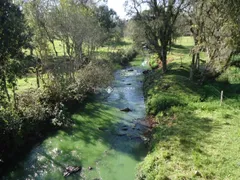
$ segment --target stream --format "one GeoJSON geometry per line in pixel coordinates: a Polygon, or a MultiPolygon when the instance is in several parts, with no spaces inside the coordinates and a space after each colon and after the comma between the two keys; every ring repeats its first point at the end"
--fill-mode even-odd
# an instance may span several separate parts
{"type": "Polygon", "coordinates": [[[142,76],[143,67],[130,67],[115,72],[115,79],[111,86],[102,93],[96,94],[94,102],[89,102],[83,107],[79,107],[79,109],[72,117],[74,124],[70,130],[66,131],[60,130],[55,134],[49,137],[39,144],[34,147],[23,160],[17,164],[12,171],[2,178],[5,180],[11,179],[18,180],[59,180],[63,179],[76,180],[80,179],[93,180],[134,180],[135,178],[137,164],[143,160],[147,152],[146,138],[143,134],[149,129],[144,121],[146,114],[142,88],[143,74],[142,76]],[[73,174],[66,178],[62,175],[67,166],[82,166],[82,171],[73,174]],[[133,111],[125,112],[119,110],[128,107],[133,111]]]}

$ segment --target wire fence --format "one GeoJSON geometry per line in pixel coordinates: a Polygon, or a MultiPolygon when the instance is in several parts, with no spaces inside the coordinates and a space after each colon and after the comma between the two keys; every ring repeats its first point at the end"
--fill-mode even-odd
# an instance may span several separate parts
{"type": "Polygon", "coordinates": [[[228,99],[232,99],[228,97],[224,94],[224,91],[222,91],[222,92],[217,89],[213,86],[210,87],[214,90],[216,91],[214,92],[217,92],[212,94],[217,98],[219,98],[220,102],[220,105],[222,105],[226,106],[234,111],[236,111],[240,112],[240,101],[239,104],[239,109],[237,109],[232,106],[228,104],[227,104],[225,100],[228,99]],[[221,95],[222,97],[224,99],[221,99],[221,95]]]}

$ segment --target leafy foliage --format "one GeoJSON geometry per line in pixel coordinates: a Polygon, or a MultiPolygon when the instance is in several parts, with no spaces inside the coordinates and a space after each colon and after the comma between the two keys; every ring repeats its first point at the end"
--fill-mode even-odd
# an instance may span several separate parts
{"type": "Polygon", "coordinates": [[[0,6],[0,17],[1,15],[0,22],[1,26],[0,27],[0,37],[1,41],[0,50],[0,90],[4,91],[4,92],[10,102],[10,98],[7,87],[7,82],[11,84],[14,88],[16,82],[16,78],[22,75],[25,68],[24,63],[24,54],[22,51],[23,48],[27,48],[29,44],[30,36],[28,29],[25,22],[23,14],[17,6],[13,4],[8,1],[1,1],[0,6]]]}
{"type": "Polygon", "coordinates": [[[159,64],[158,65],[159,61],[158,63],[158,58],[157,54],[152,54],[149,60],[149,64],[152,69],[154,69],[158,68],[159,64]]]}
{"type": "Polygon", "coordinates": [[[128,48],[130,49],[119,50],[116,52],[110,53],[109,56],[110,56],[109,59],[110,59],[115,63],[122,65],[126,65],[131,61],[137,56],[137,51],[133,48],[128,48]]]}

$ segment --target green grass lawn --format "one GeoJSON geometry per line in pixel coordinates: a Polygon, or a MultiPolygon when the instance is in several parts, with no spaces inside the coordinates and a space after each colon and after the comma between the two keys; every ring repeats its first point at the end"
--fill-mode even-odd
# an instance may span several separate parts
{"type": "Polygon", "coordinates": [[[189,67],[191,59],[189,55],[189,50],[193,42],[188,38],[182,38],[177,41],[177,45],[174,47],[171,55],[174,59],[169,65],[169,71],[164,77],[159,69],[146,76],[144,84],[144,90],[147,107],[147,111],[150,116],[154,117],[158,124],[153,130],[153,134],[150,146],[150,152],[143,162],[139,165],[137,178],[149,180],[167,180],[169,179],[174,180],[197,179],[238,180],[240,177],[240,115],[240,94],[239,96],[240,89],[239,84],[228,84],[225,82],[213,82],[200,86],[197,83],[189,81],[189,67]],[[225,94],[222,106],[220,106],[220,91],[223,89],[225,94]],[[177,57],[182,55],[183,67],[180,67],[181,60],[177,57]]]}
{"type": "Polygon", "coordinates": [[[19,93],[21,91],[23,91],[30,88],[37,88],[37,84],[36,77],[35,77],[31,75],[31,76],[26,77],[18,80],[18,89],[19,93]]]}

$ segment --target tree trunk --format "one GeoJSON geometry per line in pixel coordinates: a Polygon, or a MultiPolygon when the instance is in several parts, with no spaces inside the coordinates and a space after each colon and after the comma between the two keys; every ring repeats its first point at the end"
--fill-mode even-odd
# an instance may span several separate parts
{"type": "Polygon", "coordinates": [[[58,53],[55,46],[54,40],[49,33],[47,28],[44,22],[40,21],[41,27],[43,27],[45,31],[47,36],[53,47],[53,49],[55,53],[56,56],[58,56],[58,53]]]}
{"type": "Polygon", "coordinates": [[[169,43],[169,53],[172,54],[172,44],[173,46],[172,37],[169,43]]]}
{"type": "Polygon", "coordinates": [[[83,57],[83,46],[82,48],[83,44],[82,42],[78,42],[80,43],[75,43],[75,47],[74,51],[75,49],[75,54],[79,61],[81,62],[83,57]]]}
{"type": "Polygon", "coordinates": [[[192,59],[190,71],[190,75],[189,79],[192,81],[194,76],[195,68],[195,56],[197,55],[193,54],[192,57],[192,59]]]}
{"type": "Polygon", "coordinates": [[[196,62],[195,60],[196,64],[196,70],[200,71],[199,70],[200,66],[200,54],[198,52],[196,55],[196,62]]]}
{"type": "Polygon", "coordinates": [[[163,73],[166,73],[167,71],[167,63],[166,59],[162,61],[162,67],[163,73]]]}
{"type": "Polygon", "coordinates": [[[167,46],[166,48],[162,47],[161,55],[162,67],[163,73],[166,73],[167,71],[167,46]]]}
{"type": "Polygon", "coordinates": [[[73,52],[72,47],[70,43],[68,37],[65,42],[66,47],[66,51],[69,57],[72,58],[72,50],[73,52]]]}
{"type": "Polygon", "coordinates": [[[3,73],[2,78],[4,91],[7,97],[9,102],[10,102],[11,99],[8,91],[6,79],[5,73],[3,73]]]}
{"type": "Polygon", "coordinates": [[[55,40],[50,40],[51,44],[52,42],[54,53],[55,51],[55,55],[58,56],[58,51],[57,53],[56,47],[54,41],[55,40]]]}
{"type": "Polygon", "coordinates": [[[18,107],[17,103],[18,105],[17,100],[16,87],[15,83],[12,88],[13,96],[14,103],[14,107],[17,111],[18,107]]]}
{"type": "Polygon", "coordinates": [[[39,68],[37,66],[36,71],[36,75],[37,87],[40,88],[39,74],[39,68]]]}
{"type": "Polygon", "coordinates": [[[66,52],[65,43],[63,41],[62,44],[64,56],[66,56],[66,52]]]}
{"type": "Polygon", "coordinates": [[[34,55],[33,52],[33,48],[30,48],[30,55],[33,56],[34,55]]]}

